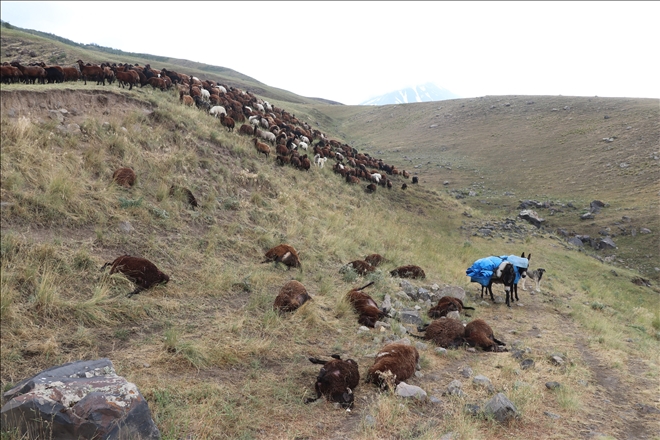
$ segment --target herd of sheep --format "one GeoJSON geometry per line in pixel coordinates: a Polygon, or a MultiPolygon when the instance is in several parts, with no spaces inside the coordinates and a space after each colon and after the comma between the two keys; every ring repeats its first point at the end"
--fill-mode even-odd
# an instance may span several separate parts
{"type": "MultiPolygon", "coordinates": [[[[391,189],[393,185],[390,176],[400,175],[408,179],[409,174],[335,140],[328,139],[324,134],[282,109],[278,108],[246,91],[164,69],[156,70],[148,66],[104,63],[100,65],[86,64],[79,60],[76,75],[58,66],[23,66],[16,62],[9,66],[2,66],[2,82],[14,82],[21,79],[31,83],[59,82],[67,80],[94,80],[101,84],[117,82],[120,87],[150,85],[163,91],[176,86],[182,104],[196,107],[220,119],[220,123],[231,132],[239,123],[238,134],[250,136],[257,152],[267,157],[275,149],[276,163],[282,166],[289,165],[302,170],[310,170],[312,162],[308,155],[313,152],[313,164],[322,169],[329,158],[336,160],[332,170],[350,183],[356,184],[363,180],[367,182],[366,192],[375,192],[378,185],[391,189]]],[[[425,334],[417,337],[431,341],[440,347],[451,348],[467,345],[489,351],[502,351],[504,343],[496,339],[490,326],[479,318],[465,325],[455,316],[467,309],[460,299],[444,297],[427,312],[433,322],[417,329],[425,334]]],[[[305,400],[311,402],[323,397],[346,408],[352,408],[354,400],[353,390],[359,385],[360,377],[357,362],[335,354],[330,361],[308,358],[313,363],[322,365],[315,383],[316,397],[305,400]]],[[[392,387],[414,375],[419,366],[419,354],[415,346],[395,341],[386,345],[377,353],[373,364],[368,370],[365,381],[383,388],[392,387]]],[[[167,283],[170,278],[147,259],[124,254],[101,268],[110,267],[110,274],[121,273],[136,285],[129,297],[154,286],[167,283]]],[[[371,283],[352,289],[345,296],[358,317],[358,323],[371,328],[388,316],[388,310],[379,307],[374,299],[364,291],[371,283]]],[[[273,308],[281,313],[293,312],[312,298],[302,283],[293,279],[283,286],[274,301],[273,308]]],[[[497,269],[483,286],[492,294],[492,283],[505,284],[509,306],[509,291],[525,271],[508,262],[497,269]]],[[[282,244],[267,251],[262,262],[280,263],[290,268],[302,268],[298,253],[291,245],[282,244]]],[[[364,277],[386,260],[378,253],[349,263],[342,268],[364,277]]],[[[390,276],[405,278],[425,278],[425,273],[419,266],[407,265],[390,270],[390,276]]],[[[112,179],[121,186],[132,187],[137,177],[131,168],[119,168],[112,179]]],[[[171,186],[170,194],[184,194],[192,210],[198,205],[190,189],[171,186]]],[[[418,178],[414,177],[412,183],[418,183],[418,178]]],[[[405,182],[401,188],[408,188],[405,182]]]]}

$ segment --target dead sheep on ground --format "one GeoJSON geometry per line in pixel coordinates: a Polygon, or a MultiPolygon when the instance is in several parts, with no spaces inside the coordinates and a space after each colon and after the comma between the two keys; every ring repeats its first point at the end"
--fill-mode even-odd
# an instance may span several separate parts
{"type": "Polygon", "coordinates": [[[464,339],[470,346],[480,348],[485,351],[492,351],[496,352],[501,351],[507,351],[499,347],[507,344],[496,339],[492,329],[483,319],[476,319],[466,325],[465,330],[464,339]]]}
{"type": "Polygon", "coordinates": [[[274,262],[280,262],[287,266],[289,270],[292,267],[301,268],[301,264],[298,255],[297,251],[291,246],[287,244],[281,244],[267,251],[265,255],[265,260],[261,263],[274,262]]]}
{"type": "Polygon", "coordinates": [[[315,384],[316,398],[307,398],[304,403],[311,403],[323,396],[330,402],[337,402],[344,408],[352,408],[354,403],[354,397],[353,390],[358,386],[360,377],[357,363],[352,359],[342,360],[340,356],[335,354],[331,356],[334,360],[325,361],[315,358],[309,358],[310,362],[323,365],[317,377],[315,384]]]}
{"type": "Polygon", "coordinates": [[[126,296],[130,297],[144,290],[148,289],[155,285],[168,283],[169,276],[160,271],[153,263],[146,259],[138,257],[134,257],[129,255],[124,255],[117,258],[112,263],[105,263],[101,269],[102,272],[106,267],[111,266],[110,274],[118,273],[122,274],[136,285],[136,289],[126,296]]]}
{"type": "Polygon", "coordinates": [[[274,309],[282,313],[295,311],[311,298],[303,284],[295,280],[291,280],[282,287],[274,301],[274,309]]]}
{"type": "Polygon", "coordinates": [[[366,383],[374,383],[382,389],[392,387],[413,376],[417,368],[419,360],[419,354],[416,348],[410,345],[399,343],[390,343],[383,347],[376,356],[375,362],[369,369],[366,378],[366,383]]]}
{"type": "Polygon", "coordinates": [[[395,277],[416,279],[420,278],[422,279],[426,278],[425,272],[418,266],[412,265],[402,266],[397,268],[390,271],[391,276],[395,277]]]}
{"type": "Polygon", "coordinates": [[[428,314],[429,317],[434,319],[439,318],[446,316],[450,311],[456,311],[460,314],[463,310],[467,309],[472,310],[476,310],[472,307],[466,307],[460,299],[455,298],[448,296],[446,296],[439,299],[438,303],[433,307],[429,309],[428,314]]]}
{"type": "Polygon", "coordinates": [[[346,297],[358,315],[358,323],[368,327],[373,328],[378,320],[383,319],[387,312],[388,311],[380,309],[375,301],[367,294],[361,291],[375,283],[371,282],[368,284],[359,288],[353,289],[347,293],[346,297]]]}
{"type": "Polygon", "coordinates": [[[418,330],[426,332],[425,333],[424,337],[413,335],[415,337],[433,341],[437,346],[445,348],[456,348],[462,345],[465,329],[464,325],[460,320],[452,318],[441,318],[433,321],[424,328],[418,328],[418,330]]]}

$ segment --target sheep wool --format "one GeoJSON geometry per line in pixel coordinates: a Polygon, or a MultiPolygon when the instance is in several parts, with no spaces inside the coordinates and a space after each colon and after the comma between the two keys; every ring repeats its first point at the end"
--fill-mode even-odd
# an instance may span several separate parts
{"type": "Polygon", "coordinates": [[[419,353],[415,347],[401,343],[390,343],[383,347],[377,354],[374,364],[369,368],[366,380],[367,383],[373,383],[383,388],[394,385],[406,380],[414,375],[419,359],[419,353]]]}

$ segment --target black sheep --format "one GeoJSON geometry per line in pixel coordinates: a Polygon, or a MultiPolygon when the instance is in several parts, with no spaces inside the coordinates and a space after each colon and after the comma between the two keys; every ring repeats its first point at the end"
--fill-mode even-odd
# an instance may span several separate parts
{"type": "Polygon", "coordinates": [[[331,355],[334,359],[330,361],[325,361],[315,358],[309,358],[310,362],[323,365],[317,377],[315,384],[316,398],[310,398],[306,399],[305,403],[310,403],[318,400],[321,396],[325,396],[328,401],[340,403],[343,408],[349,408],[353,407],[354,401],[353,389],[358,386],[360,377],[357,363],[353,359],[341,360],[340,355],[331,355]]]}

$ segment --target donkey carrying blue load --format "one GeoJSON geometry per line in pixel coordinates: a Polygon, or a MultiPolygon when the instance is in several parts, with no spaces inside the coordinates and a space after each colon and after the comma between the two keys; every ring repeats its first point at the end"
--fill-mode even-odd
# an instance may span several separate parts
{"type": "Polygon", "coordinates": [[[492,256],[480,259],[474,262],[473,265],[466,270],[466,275],[471,277],[471,282],[476,282],[482,285],[481,297],[483,298],[484,291],[490,292],[491,300],[494,302],[494,298],[492,288],[492,284],[503,284],[506,292],[506,304],[510,307],[510,302],[519,300],[517,293],[517,284],[520,279],[526,277],[526,273],[529,266],[529,260],[531,253],[526,259],[523,251],[521,258],[513,255],[496,257],[492,256]]]}

